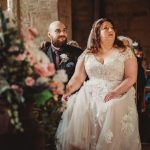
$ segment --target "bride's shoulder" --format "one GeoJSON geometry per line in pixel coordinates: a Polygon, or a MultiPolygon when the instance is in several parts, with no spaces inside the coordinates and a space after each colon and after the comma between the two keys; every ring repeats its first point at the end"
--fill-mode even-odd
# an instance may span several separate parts
{"type": "Polygon", "coordinates": [[[130,47],[126,47],[126,48],[122,50],[121,48],[120,52],[120,56],[121,54],[125,59],[129,59],[130,58],[135,57],[135,55],[133,51],[130,47]]]}
{"type": "Polygon", "coordinates": [[[78,59],[83,60],[84,60],[92,55],[92,53],[89,53],[86,49],[79,57],[78,59]]]}

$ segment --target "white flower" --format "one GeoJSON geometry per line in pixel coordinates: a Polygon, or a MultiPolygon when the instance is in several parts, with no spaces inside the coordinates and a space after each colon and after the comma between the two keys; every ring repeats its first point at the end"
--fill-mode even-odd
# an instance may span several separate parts
{"type": "Polygon", "coordinates": [[[60,64],[64,62],[67,62],[69,60],[69,56],[68,58],[67,54],[61,54],[60,56],[61,60],[60,64]]]}
{"type": "MultiPolygon", "coordinates": [[[[3,34],[4,33],[0,32],[0,39],[4,44],[4,39],[3,34]]],[[[0,21],[0,29],[1,27],[1,19],[0,21]]]]}
{"type": "Polygon", "coordinates": [[[2,28],[2,20],[0,18],[0,28],[2,28]]]}
{"type": "Polygon", "coordinates": [[[12,46],[7,50],[10,52],[12,52],[19,51],[19,47],[17,46],[12,46]]]}
{"type": "Polygon", "coordinates": [[[135,41],[135,43],[134,41],[132,45],[136,47],[137,45],[138,47],[138,42],[135,41]]]}
{"type": "Polygon", "coordinates": [[[107,131],[107,133],[105,135],[105,139],[107,143],[112,143],[113,133],[111,131],[107,131]]]}
{"type": "Polygon", "coordinates": [[[36,81],[36,85],[39,86],[39,85],[43,85],[49,82],[49,78],[43,77],[39,77],[36,81]]]}
{"type": "Polygon", "coordinates": [[[12,113],[10,109],[8,109],[7,112],[10,117],[12,116],[12,113]]]}
{"type": "Polygon", "coordinates": [[[59,69],[55,75],[54,74],[53,81],[58,82],[67,82],[68,78],[68,77],[65,70],[61,69],[60,71],[59,69]]]}

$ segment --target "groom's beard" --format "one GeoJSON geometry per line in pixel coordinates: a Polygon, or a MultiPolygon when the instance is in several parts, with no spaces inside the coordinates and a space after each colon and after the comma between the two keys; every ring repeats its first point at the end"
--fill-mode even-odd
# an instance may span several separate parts
{"type": "Polygon", "coordinates": [[[60,48],[64,46],[67,42],[67,38],[65,36],[62,36],[58,37],[58,39],[52,39],[52,43],[55,47],[59,47],[60,48]]]}

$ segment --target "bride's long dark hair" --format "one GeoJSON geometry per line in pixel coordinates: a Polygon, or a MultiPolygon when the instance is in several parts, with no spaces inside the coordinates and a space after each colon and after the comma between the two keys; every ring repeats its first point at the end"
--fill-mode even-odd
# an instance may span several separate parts
{"type": "MultiPolygon", "coordinates": [[[[116,33],[116,30],[113,22],[112,21],[112,20],[105,18],[100,18],[102,19],[97,19],[99,20],[95,21],[90,32],[89,38],[88,39],[86,51],[90,52],[91,53],[97,53],[101,47],[100,42],[101,38],[100,40],[100,28],[103,23],[107,21],[108,22],[110,22],[113,26],[116,33]]],[[[123,42],[117,39],[117,34],[115,37],[114,43],[114,47],[118,48],[122,48],[120,49],[125,50],[125,45],[124,47],[123,42]]]]}

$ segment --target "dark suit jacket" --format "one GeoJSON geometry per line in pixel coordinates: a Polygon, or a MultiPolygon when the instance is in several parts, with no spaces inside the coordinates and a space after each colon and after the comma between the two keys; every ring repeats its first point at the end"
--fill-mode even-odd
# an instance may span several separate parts
{"type": "MultiPolygon", "coordinates": [[[[67,44],[63,46],[60,51],[60,54],[66,54],[69,58],[70,59],[66,62],[64,62],[59,65],[59,69],[65,69],[68,76],[68,79],[70,79],[74,72],[77,61],[78,58],[83,51],[82,49],[68,45],[67,44]]],[[[55,58],[56,56],[53,51],[50,43],[46,43],[46,44],[45,48],[41,49],[46,53],[46,55],[49,57],[50,61],[54,63],[55,65],[55,69],[56,67],[56,58],[55,58]]]]}

